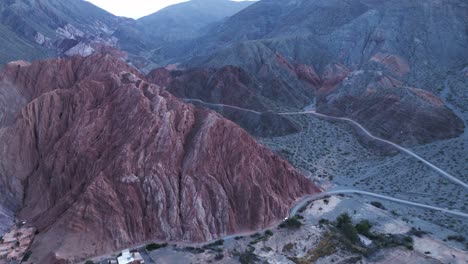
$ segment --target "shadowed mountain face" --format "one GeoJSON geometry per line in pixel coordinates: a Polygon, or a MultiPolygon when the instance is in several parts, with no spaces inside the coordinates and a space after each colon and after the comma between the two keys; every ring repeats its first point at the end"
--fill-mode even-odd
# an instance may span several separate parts
{"type": "Polygon", "coordinates": [[[212,111],[184,103],[156,85],[148,83],[138,72],[119,60],[107,55],[95,55],[85,58],[79,57],[32,63],[17,62],[6,65],[0,76],[1,104],[0,153],[0,202],[42,231],[32,245],[32,260],[36,263],[50,263],[45,258],[74,258],[100,254],[150,240],[175,241],[206,241],[228,234],[265,227],[285,217],[291,205],[301,196],[320,191],[313,184],[290,165],[256,142],[246,131],[212,111]]]}
{"type": "Polygon", "coordinates": [[[437,98],[436,93],[444,84],[445,76],[451,71],[461,71],[468,62],[468,38],[467,31],[468,3],[460,0],[439,1],[365,0],[340,1],[336,0],[264,0],[250,6],[211,29],[209,33],[193,42],[164,48],[161,52],[172,57],[166,63],[183,62],[184,67],[221,67],[232,64],[243,69],[258,83],[257,90],[261,95],[287,107],[302,108],[317,98],[317,110],[354,118],[375,133],[387,138],[410,144],[430,142],[434,140],[454,137],[462,133],[464,126],[462,121],[443,105],[426,98],[437,98]],[[380,79],[390,80],[390,85],[374,85],[380,79]],[[407,129],[400,129],[399,122],[406,122],[407,129]],[[297,66],[307,67],[308,71],[298,71],[297,66]],[[393,115],[391,108],[398,109],[399,115],[393,115]],[[364,115],[366,109],[378,110],[364,115]],[[427,92],[412,93],[420,89],[427,92]],[[352,76],[360,75],[359,80],[352,76]],[[344,97],[346,93],[354,95],[344,97]],[[310,73],[307,78],[303,73],[310,73]],[[399,121],[398,117],[406,117],[399,121]]]}

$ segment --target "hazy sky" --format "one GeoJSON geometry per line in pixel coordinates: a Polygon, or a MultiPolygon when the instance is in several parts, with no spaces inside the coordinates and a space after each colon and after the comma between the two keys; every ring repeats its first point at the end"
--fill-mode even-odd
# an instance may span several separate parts
{"type": "MultiPolygon", "coordinates": [[[[188,0],[86,0],[104,9],[113,14],[118,16],[122,16],[134,18],[139,18],[153,13],[167,6],[182,2],[186,2],[188,0]]],[[[244,1],[242,0],[233,0],[236,1],[244,1]]]]}
{"type": "Polygon", "coordinates": [[[143,16],[148,15],[157,11],[167,6],[178,3],[187,1],[185,0],[87,0],[95,5],[100,7],[115,15],[128,17],[135,18],[139,18],[143,16]]]}

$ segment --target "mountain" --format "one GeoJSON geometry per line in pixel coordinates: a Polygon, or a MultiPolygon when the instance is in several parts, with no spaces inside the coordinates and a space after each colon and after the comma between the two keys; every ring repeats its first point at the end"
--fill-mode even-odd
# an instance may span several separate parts
{"type": "Polygon", "coordinates": [[[50,263],[51,259],[69,259],[73,261],[92,255],[97,255],[147,241],[207,241],[223,235],[266,227],[287,216],[291,204],[304,195],[319,192],[317,187],[289,164],[255,141],[246,131],[212,111],[182,102],[160,87],[150,83],[134,69],[110,55],[94,55],[36,62],[32,64],[21,62],[7,63],[0,75],[0,109],[1,117],[0,140],[2,148],[0,154],[0,203],[40,230],[31,248],[33,263],[50,263]]]}
{"type": "Polygon", "coordinates": [[[151,67],[146,65],[153,63],[160,57],[166,55],[158,53],[159,47],[172,44],[169,43],[178,43],[194,39],[202,35],[207,32],[209,28],[252,4],[254,1],[209,0],[192,0],[169,6],[155,13],[139,19],[132,23],[124,24],[115,32],[114,36],[119,39],[119,44],[123,49],[137,57],[133,59],[135,63],[138,59],[142,60],[146,68],[151,67]]]}
{"type": "Polygon", "coordinates": [[[189,39],[197,37],[201,34],[201,30],[213,23],[218,22],[226,18],[231,16],[252,4],[252,1],[244,1],[240,2],[225,0],[191,0],[191,1],[169,6],[155,13],[137,20],[138,26],[146,31],[152,39],[160,39],[163,41],[173,41],[189,39]]]}
{"type": "Polygon", "coordinates": [[[0,3],[0,31],[2,35],[0,39],[0,63],[23,59],[24,60],[33,60],[48,57],[79,54],[84,55],[89,55],[103,46],[114,46],[117,42],[111,35],[117,26],[129,20],[117,17],[85,1],[69,0],[5,0],[0,3]]]}
{"type": "Polygon", "coordinates": [[[163,47],[160,52],[169,56],[160,64],[179,64],[179,68],[219,68],[230,65],[242,68],[259,84],[256,89],[264,97],[276,102],[283,107],[302,108],[315,100],[320,103],[316,106],[318,111],[331,113],[329,109],[343,109],[332,113],[341,116],[354,117],[375,134],[407,144],[417,144],[459,136],[464,129],[463,121],[444,105],[427,98],[437,98],[440,88],[444,86],[445,77],[454,71],[460,72],[468,63],[468,40],[466,19],[468,12],[467,1],[455,0],[444,1],[362,0],[342,1],[334,0],[264,0],[250,6],[210,29],[207,34],[190,42],[163,47]],[[388,120],[396,117],[389,111],[371,111],[371,116],[360,112],[370,109],[400,109],[399,116],[410,122],[407,129],[400,129],[398,120],[388,120]],[[339,87],[358,89],[351,97],[335,101],[335,97],[346,96],[339,87]],[[298,66],[307,67],[313,81],[309,82],[296,71],[298,66]],[[386,76],[393,80],[391,85],[373,85],[381,76],[386,76]],[[400,87],[399,91],[392,91],[392,100],[388,102],[389,90],[383,87],[400,87]],[[362,87],[349,86],[346,82],[352,78],[362,87]],[[362,85],[370,89],[372,93],[363,93],[362,85]],[[365,75],[358,82],[355,75],[365,75]],[[413,89],[426,91],[414,94],[413,89]],[[433,131],[433,127],[440,127],[439,131],[433,131]]]}
{"type": "Polygon", "coordinates": [[[175,70],[169,70],[165,68],[159,68],[150,72],[147,77],[150,81],[163,87],[172,94],[180,98],[189,99],[196,99],[204,101],[190,100],[191,103],[202,105],[200,106],[211,108],[221,114],[225,117],[235,122],[245,129],[254,136],[263,137],[281,136],[293,133],[299,132],[301,128],[289,119],[283,116],[267,111],[271,107],[266,103],[267,99],[262,97],[258,92],[257,87],[258,84],[241,68],[230,66],[226,66],[219,69],[194,69],[185,71],[175,70]],[[257,111],[240,111],[235,108],[226,107],[219,104],[230,105],[234,105],[243,108],[251,109],[257,111]]]}

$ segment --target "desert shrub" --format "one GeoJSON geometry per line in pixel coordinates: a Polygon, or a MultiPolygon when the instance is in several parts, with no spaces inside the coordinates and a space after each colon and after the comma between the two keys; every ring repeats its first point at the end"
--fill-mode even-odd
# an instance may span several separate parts
{"type": "Polygon", "coordinates": [[[251,264],[256,262],[260,260],[259,259],[252,251],[253,250],[246,250],[246,251],[241,254],[240,254],[239,258],[239,262],[242,264],[251,264]]]}
{"type": "Polygon", "coordinates": [[[321,225],[329,223],[329,220],[325,219],[324,220],[323,218],[319,220],[319,224],[321,225]]]}
{"type": "Polygon", "coordinates": [[[372,203],[371,201],[371,205],[373,205],[373,206],[383,210],[387,210],[386,209],[383,205],[383,204],[377,201],[373,201],[372,203]]]}
{"type": "Polygon", "coordinates": [[[354,242],[358,241],[358,235],[356,229],[352,224],[352,220],[348,213],[344,213],[340,215],[339,215],[336,220],[336,226],[343,234],[343,235],[351,241],[354,242]]]}
{"type": "Polygon", "coordinates": [[[408,234],[413,235],[420,238],[421,237],[426,234],[428,233],[424,231],[420,229],[421,228],[415,229],[413,226],[408,234]]]}
{"type": "Polygon", "coordinates": [[[294,217],[286,220],[282,223],[281,223],[279,227],[282,228],[294,229],[298,229],[302,226],[302,222],[296,217],[294,217]]]}
{"type": "Polygon", "coordinates": [[[94,264],[94,262],[90,260],[88,260],[84,263],[87,264],[94,264]]]}
{"type": "Polygon", "coordinates": [[[284,246],[282,251],[285,252],[291,251],[294,247],[294,244],[293,243],[289,243],[284,246]]]}
{"type": "Polygon", "coordinates": [[[339,229],[343,224],[348,224],[352,223],[352,220],[348,213],[344,213],[340,215],[339,215],[336,220],[336,225],[339,229]]]}
{"type": "Polygon", "coordinates": [[[222,239],[218,240],[210,244],[212,246],[220,246],[224,245],[224,241],[225,240],[222,239]]]}
{"type": "Polygon", "coordinates": [[[358,234],[354,226],[350,223],[345,223],[339,228],[342,232],[350,241],[354,242],[358,241],[358,234]]]}
{"type": "Polygon", "coordinates": [[[448,236],[447,239],[448,240],[460,242],[464,242],[466,240],[465,237],[464,237],[460,235],[450,235],[452,236],[448,236]]]}
{"type": "Polygon", "coordinates": [[[266,236],[273,236],[273,232],[270,230],[266,230],[265,233],[266,236]]]}
{"type": "Polygon", "coordinates": [[[356,230],[358,233],[368,237],[371,237],[372,235],[370,232],[372,225],[368,220],[362,220],[362,221],[355,225],[356,230]]]}
{"type": "Polygon", "coordinates": [[[159,244],[153,243],[149,243],[151,244],[146,245],[146,250],[151,251],[166,247],[169,245],[167,243],[159,244]]]}

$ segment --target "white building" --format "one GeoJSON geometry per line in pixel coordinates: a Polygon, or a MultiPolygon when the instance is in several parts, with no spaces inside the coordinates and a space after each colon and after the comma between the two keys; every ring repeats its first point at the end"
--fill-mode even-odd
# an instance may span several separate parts
{"type": "Polygon", "coordinates": [[[358,234],[359,239],[361,243],[363,246],[368,247],[373,244],[372,240],[371,240],[368,238],[362,235],[358,234]]]}
{"type": "Polygon", "coordinates": [[[123,251],[121,256],[117,258],[118,264],[143,264],[145,263],[143,259],[140,254],[141,253],[135,252],[131,253],[129,249],[123,251]]]}

